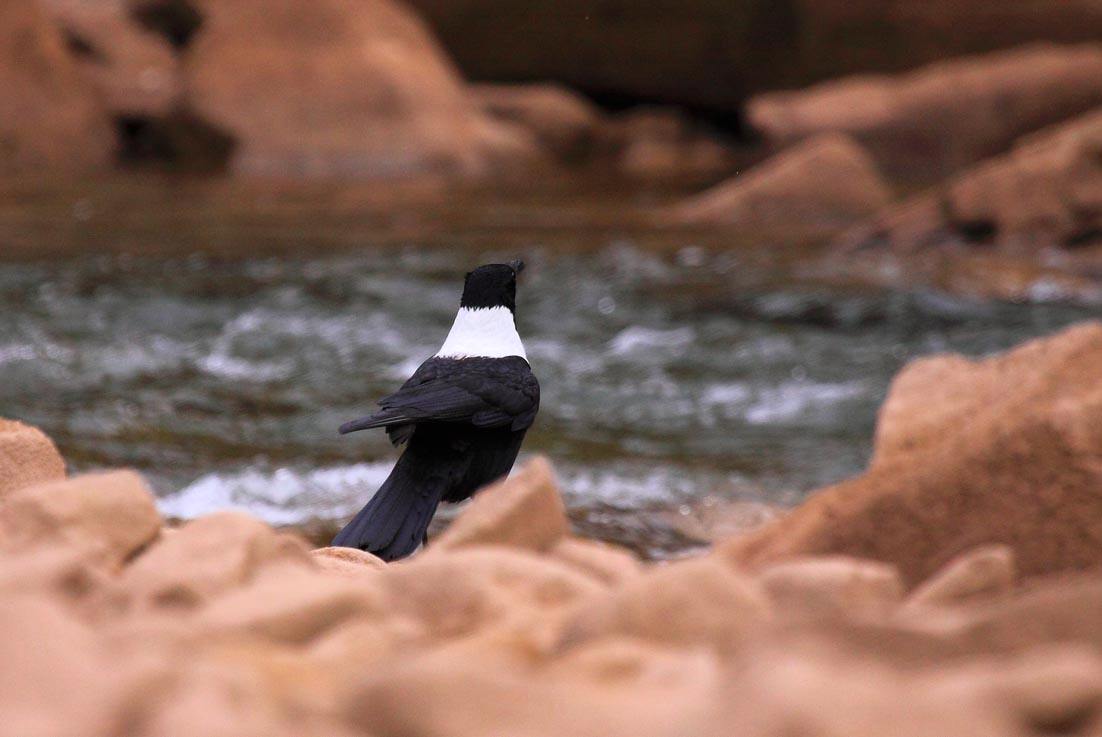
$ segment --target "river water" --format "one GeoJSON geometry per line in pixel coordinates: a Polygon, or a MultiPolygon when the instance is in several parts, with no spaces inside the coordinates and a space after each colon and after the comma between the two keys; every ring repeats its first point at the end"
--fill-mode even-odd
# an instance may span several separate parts
{"type": "MultiPolygon", "coordinates": [[[[285,238],[310,238],[308,251],[226,258],[150,248],[148,255],[83,255],[0,263],[0,414],[37,424],[55,438],[74,471],[129,465],[147,474],[168,516],[189,517],[220,508],[241,507],[278,525],[338,520],[356,511],[387,473],[397,454],[381,432],[338,436],[340,423],[371,411],[374,401],[394,389],[439,346],[455,314],[463,273],[479,262],[523,257],[528,263],[518,298],[518,325],[542,388],[542,409],[523,452],[548,454],[558,469],[574,520],[592,532],[659,553],[676,549],[659,520],[708,499],[794,504],[809,490],[859,472],[869,457],[876,413],[894,373],[913,357],[946,351],[983,355],[1090,316],[1070,306],[989,304],[930,293],[886,293],[824,277],[818,265],[743,243],[727,247],[682,233],[648,234],[559,224],[553,232],[519,223],[446,237],[388,236],[386,245],[349,246],[347,233],[317,232],[308,213],[285,238]]],[[[200,252],[204,234],[180,235],[171,222],[140,231],[144,239],[193,237],[200,252]]],[[[229,228],[216,234],[223,241],[252,236],[229,228]]]]}

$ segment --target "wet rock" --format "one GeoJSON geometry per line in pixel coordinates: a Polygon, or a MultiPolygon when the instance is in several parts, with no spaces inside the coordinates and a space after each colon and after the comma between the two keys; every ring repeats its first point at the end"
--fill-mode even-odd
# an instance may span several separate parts
{"type": "Polygon", "coordinates": [[[848,136],[826,135],[800,143],[742,174],[674,207],[669,219],[682,224],[702,224],[761,229],[790,229],[803,226],[824,234],[851,225],[875,213],[890,202],[891,193],[868,154],[848,136]]]}
{"type": "MultiPolygon", "coordinates": [[[[1003,252],[1033,254],[1048,248],[1081,249],[1093,244],[1102,246],[1102,129],[1102,111],[1096,111],[1023,139],[1007,154],[985,162],[960,174],[938,188],[890,209],[841,237],[839,245],[842,249],[885,250],[906,254],[948,247],[994,247],[1003,252]]],[[[1065,270],[1077,273],[1073,259],[1065,270]]]]}
{"type": "Polygon", "coordinates": [[[644,575],[629,581],[580,610],[564,630],[562,645],[569,646],[607,636],[628,636],[681,647],[709,647],[725,654],[739,648],[769,613],[768,600],[756,583],[733,572],[716,560],[707,557],[678,562],[650,569],[644,575]]]}
{"type": "Polygon", "coordinates": [[[533,550],[547,550],[568,532],[568,525],[564,506],[552,468],[546,459],[538,456],[508,478],[478,492],[469,505],[436,540],[430,542],[429,551],[443,551],[474,545],[504,545],[533,550]]]}
{"type": "Polygon", "coordinates": [[[237,143],[231,164],[235,172],[254,174],[314,176],[396,177],[420,175],[472,176],[486,174],[497,167],[521,161],[526,145],[476,108],[461,80],[418,17],[388,0],[323,0],[306,4],[292,0],[195,0],[203,22],[188,47],[187,84],[191,106],[198,116],[231,135],[237,143]]]}
{"type": "Polygon", "coordinates": [[[771,141],[782,144],[824,132],[847,133],[865,145],[890,176],[909,182],[932,182],[966,166],[1006,150],[1019,136],[1088,111],[1102,103],[1102,47],[1091,45],[1065,47],[1040,45],[990,55],[942,62],[898,77],[855,77],[827,83],[804,91],[769,93],[753,99],[747,107],[748,121],[771,141]]]}
{"type": "Polygon", "coordinates": [[[328,573],[350,577],[358,577],[386,567],[386,563],[376,556],[361,550],[344,547],[327,547],[311,551],[311,557],[320,569],[328,573]]]}
{"type": "Polygon", "coordinates": [[[518,126],[530,132],[541,145],[562,161],[576,161],[591,153],[601,116],[597,108],[579,95],[565,88],[552,84],[502,85],[477,84],[472,86],[471,92],[477,105],[493,118],[518,126]]]}
{"type": "Polygon", "coordinates": [[[552,547],[549,552],[550,557],[574,567],[609,585],[617,585],[634,578],[642,572],[642,566],[638,559],[629,551],[606,543],[580,538],[567,537],[561,540],[552,547]]]}
{"type": "Polygon", "coordinates": [[[900,603],[902,596],[902,585],[897,571],[892,566],[872,561],[859,560],[838,556],[827,556],[792,560],[771,565],[763,570],[758,577],[759,584],[772,601],[773,609],[780,614],[791,617],[882,619],[889,615],[900,603]]]}
{"type": "Polygon", "coordinates": [[[62,544],[84,550],[90,559],[111,567],[118,566],[158,536],[161,523],[152,495],[142,478],[132,470],[87,474],[69,479],[31,486],[10,493],[0,507],[0,549],[12,552],[30,551],[62,544]]]}
{"type": "Polygon", "coordinates": [[[1098,386],[1096,366],[1102,365],[1102,324],[1086,323],[1045,339],[1030,342],[1006,354],[975,362],[956,357],[925,358],[902,371],[881,412],[874,460],[864,476],[818,491],[788,516],[754,534],[723,544],[725,553],[742,564],[759,565],[797,555],[842,554],[894,563],[910,586],[926,579],[957,555],[982,544],[1001,543],[1012,548],[1023,576],[1096,568],[1101,562],[1102,512],[1096,492],[1102,483],[1102,388],[1098,386]]]}
{"type": "Polygon", "coordinates": [[[114,139],[110,122],[93,89],[66,48],[61,31],[53,25],[37,0],[9,0],[0,4],[0,89],[4,90],[0,105],[0,173],[23,173],[45,169],[84,170],[101,168],[110,163],[114,139]]]}
{"type": "Polygon", "coordinates": [[[1006,593],[1012,589],[1016,576],[1013,550],[1004,545],[987,545],[965,552],[950,562],[912,592],[907,598],[906,605],[912,607],[944,606],[962,603],[974,598],[984,598],[1006,593]]]}
{"type": "Polygon", "coordinates": [[[185,611],[197,608],[219,594],[249,582],[264,569],[272,566],[313,567],[304,543],[293,535],[277,532],[264,523],[243,513],[221,512],[199,518],[166,535],[137,558],[124,570],[120,583],[139,607],[185,611]]]}
{"type": "Polygon", "coordinates": [[[38,429],[16,421],[0,419],[0,499],[15,490],[39,483],[65,478],[65,464],[52,440],[38,429]]]}
{"type": "Polygon", "coordinates": [[[182,90],[180,62],[164,38],[143,28],[131,12],[131,5],[125,0],[43,0],[43,4],[55,22],[62,30],[69,48],[94,86],[98,98],[114,116],[166,116],[181,103],[182,90]]]}

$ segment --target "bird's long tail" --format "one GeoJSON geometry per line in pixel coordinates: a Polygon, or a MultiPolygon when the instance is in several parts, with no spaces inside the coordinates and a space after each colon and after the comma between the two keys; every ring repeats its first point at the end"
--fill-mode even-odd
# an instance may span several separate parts
{"type": "Polygon", "coordinates": [[[391,474],[367,504],[338,534],[331,543],[335,546],[358,548],[374,554],[387,561],[395,560],[410,555],[421,544],[438,505],[448,489],[446,481],[438,474],[424,473],[424,464],[415,462],[407,451],[399,460],[391,474]]]}

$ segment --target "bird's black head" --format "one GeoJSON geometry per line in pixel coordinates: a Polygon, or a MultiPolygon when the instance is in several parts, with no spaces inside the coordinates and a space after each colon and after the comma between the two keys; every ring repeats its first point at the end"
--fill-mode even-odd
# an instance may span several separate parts
{"type": "Polygon", "coordinates": [[[471,309],[501,307],[506,307],[515,313],[515,304],[517,275],[524,269],[524,262],[517,260],[507,264],[489,264],[481,266],[466,275],[463,294],[460,303],[461,307],[471,309]]]}

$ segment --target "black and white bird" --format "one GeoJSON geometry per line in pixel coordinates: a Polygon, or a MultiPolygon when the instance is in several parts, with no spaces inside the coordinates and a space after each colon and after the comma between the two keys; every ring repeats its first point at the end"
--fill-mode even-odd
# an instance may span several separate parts
{"type": "Polygon", "coordinates": [[[470,497],[480,488],[506,475],[514,464],[526,432],[533,422],[539,408],[539,384],[532,372],[515,325],[516,283],[524,262],[484,265],[467,274],[459,309],[447,338],[438,352],[422,364],[399,391],[379,401],[380,411],[340,426],[341,434],[384,426],[393,445],[409,443],[388,478],[361,511],[335,537],[332,545],[359,548],[389,561],[410,555],[426,538],[426,531],[440,501],[457,503],[470,497]]]}

